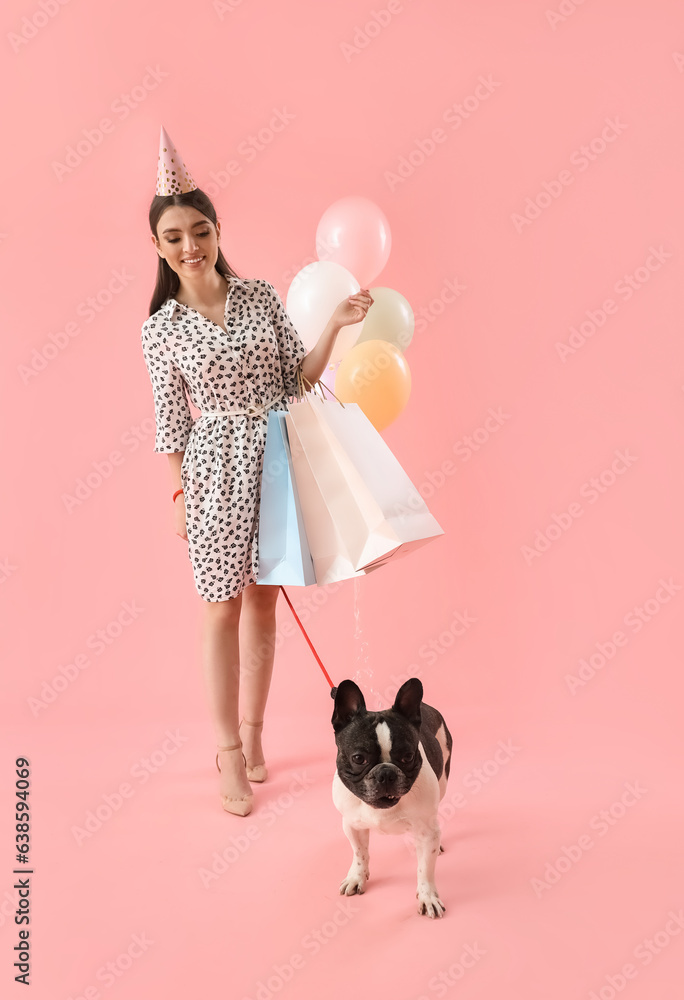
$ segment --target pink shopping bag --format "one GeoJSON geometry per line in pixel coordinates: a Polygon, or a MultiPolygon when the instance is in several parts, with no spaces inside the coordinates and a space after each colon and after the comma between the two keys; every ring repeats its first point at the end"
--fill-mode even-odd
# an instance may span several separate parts
{"type": "MultiPolygon", "coordinates": [[[[292,461],[299,490],[298,462],[300,468],[306,463],[329,512],[348,557],[356,570],[387,555],[398,547],[399,541],[394,531],[387,524],[382,511],[347,454],[326,425],[319,420],[312,406],[313,393],[305,393],[301,403],[288,405],[287,424],[288,432],[296,431],[302,452],[292,461]]],[[[308,521],[304,512],[304,519],[308,538],[308,521]]]]}
{"type": "Polygon", "coordinates": [[[356,571],[341,533],[328,507],[310,466],[295,424],[289,421],[289,411],[286,421],[292,466],[309,548],[314,566],[316,585],[322,585],[364,575],[363,569],[356,571]]]}

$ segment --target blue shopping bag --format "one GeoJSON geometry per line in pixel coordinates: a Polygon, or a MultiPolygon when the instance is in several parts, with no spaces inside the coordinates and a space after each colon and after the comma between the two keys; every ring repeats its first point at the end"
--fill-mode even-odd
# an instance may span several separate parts
{"type": "Polygon", "coordinates": [[[314,566],[307,539],[294,477],[285,420],[288,411],[269,411],[261,483],[260,511],[258,533],[259,555],[259,567],[257,583],[271,585],[294,585],[307,586],[316,582],[314,566]]]}

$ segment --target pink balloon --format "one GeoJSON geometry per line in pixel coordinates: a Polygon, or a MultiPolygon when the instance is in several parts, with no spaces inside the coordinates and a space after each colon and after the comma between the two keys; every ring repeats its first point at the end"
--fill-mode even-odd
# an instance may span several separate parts
{"type": "Polygon", "coordinates": [[[388,220],[378,205],[364,196],[351,195],[334,202],[324,213],[319,222],[316,233],[316,246],[319,260],[327,260],[340,264],[352,273],[362,288],[368,288],[372,281],[381,273],[388,259],[391,247],[391,235],[388,220]]]}

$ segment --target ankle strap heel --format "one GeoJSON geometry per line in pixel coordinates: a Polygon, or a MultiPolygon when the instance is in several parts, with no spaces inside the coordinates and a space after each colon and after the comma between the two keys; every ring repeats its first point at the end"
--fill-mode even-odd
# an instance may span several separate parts
{"type": "MultiPolygon", "coordinates": [[[[265,763],[250,765],[245,760],[247,776],[250,781],[260,783],[266,780],[268,773],[265,763]]],[[[240,723],[240,726],[244,724],[257,729],[261,729],[264,724],[263,720],[256,722],[250,722],[243,718],[240,723]]]]}
{"type": "MultiPolygon", "coordinates": [[[[253,800],[253,794],[251,793],[237,797],[221,795],[222,806],[225,811],[241,816],[246,816],[251,812],[253,800]]],[[[231,746],[223,746],[217,745],[217,750],[220,752],[236,750],[242,748],[242,742],[231,746]]],[[[216,758],[216,766],[221,774],[221,769],[219,765],[219,755],[217,751],[216,758]]],[[[242,753],[243,759],[246,765],[245,757],[242,753]]]]}
{"type": "MultiPolygon", "coordinates": [[[[216,745],[219,752],[236,750],[242,748],[242,742],[232,746],[222,746],[216,745]]],[[[220,767],[218,763],[218,752],[216,755],[216,763],[217,769],[221,772],[220,767]]],[[[243,760],[247,763],[243,752],[243,760]]]]}

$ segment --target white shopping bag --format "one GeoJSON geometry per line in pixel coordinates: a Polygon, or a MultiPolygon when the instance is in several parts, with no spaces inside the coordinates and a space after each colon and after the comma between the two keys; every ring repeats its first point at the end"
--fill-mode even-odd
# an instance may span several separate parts
{"type": "Polygon", "coordinates": [[[325,400],[314,393],[307,393],[307,400],[320,423],[345,451],[363,483],[381,510],[385,526],[390,529],[397,542],[391,550],[372,559],[356,561],[355,566],[369,571],[420,547],[445,532],[430,512],[421,495],[383,438],[357,404],[325,400]]]}

